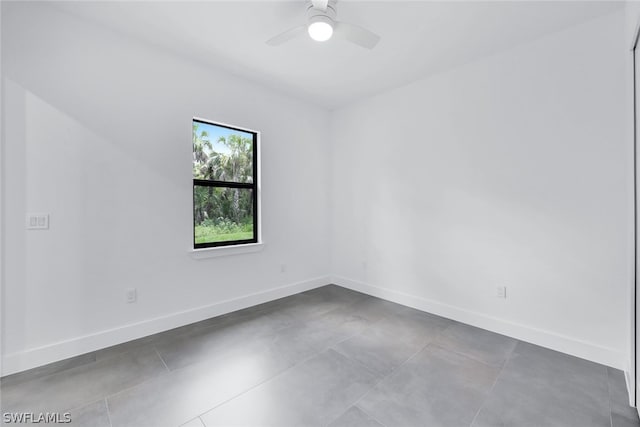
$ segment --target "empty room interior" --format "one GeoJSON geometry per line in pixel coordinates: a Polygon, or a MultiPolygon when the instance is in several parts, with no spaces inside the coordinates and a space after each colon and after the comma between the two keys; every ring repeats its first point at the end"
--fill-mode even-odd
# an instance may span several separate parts
{"type": "Polygon", "coordinates": [[[0,1],[1,70],[0,223],[0,401],[2,424],[111,427],[314,426],[545,427],[640,426],[637,408],[636,300],[638,213],[637,144],[640,104],[640,55],[636,55],[640,17],[638,1],[10,1],[0,1]]]}

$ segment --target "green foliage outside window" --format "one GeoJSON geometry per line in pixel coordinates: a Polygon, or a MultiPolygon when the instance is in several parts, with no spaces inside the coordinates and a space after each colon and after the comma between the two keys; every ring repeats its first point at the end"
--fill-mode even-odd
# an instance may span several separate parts
{"type": "Polygon", "coordinates": [[[254,148],[253,134],[193,120],[193,133],[194,223],[194,238],[195,244],[250,240],[254,238],[254,189],[251,184],[241,188],[226,185],[232,183],[253,184],[254,180],[253,154],[254,148]],[[218,181],[220,185],[207,185],[195,180],[218,181]]]}

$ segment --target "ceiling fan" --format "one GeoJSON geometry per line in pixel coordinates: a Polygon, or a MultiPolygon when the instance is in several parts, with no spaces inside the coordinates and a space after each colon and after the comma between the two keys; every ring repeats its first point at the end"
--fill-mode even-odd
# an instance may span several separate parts
{"type": "Polygon", "coordinates": [[[333,36],[344,39],[355,44],[368,49],[374,48],[378,42],[380,38],[377,34],[356,25],[342,22],[336,20],[337,15],[336,0],[310,0],[307,5],[307,24],[298,26],[290,29],[266,41],[269,46],[277,46],[286,42],[307,32],[312,39],[321,42],[329,40],[333,36]]]}

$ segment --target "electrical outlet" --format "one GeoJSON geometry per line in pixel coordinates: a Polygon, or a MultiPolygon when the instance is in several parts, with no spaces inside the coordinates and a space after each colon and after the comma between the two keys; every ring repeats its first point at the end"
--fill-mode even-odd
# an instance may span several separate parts
{"type": "Polygon", "coordinates": [[[283,273],[285,273],[287,270],[287,265],[285,264],[281,264],[280,268],[280,272],[283,273]]]}
{"type": "Polygon", "coordinates": [[[26,228],[29,230],[45,230],[49,229],[49,214],[31,213],[32,214],[27,214],[26,219],[26,228]]]}
{"type": "Polygon", "coordinates": [[[499,286],[497,287],[496,288],[496,297],[499,298],[505,298],[506,300],[507,295],[506,290],[506,286],[499,286]]]}
{"type": "Polygon", "coordinates": [[[135,303],[137,299],[137,293],[136,288],[129,288],[125,290],[125,298],[127,303],[135,303]]]}

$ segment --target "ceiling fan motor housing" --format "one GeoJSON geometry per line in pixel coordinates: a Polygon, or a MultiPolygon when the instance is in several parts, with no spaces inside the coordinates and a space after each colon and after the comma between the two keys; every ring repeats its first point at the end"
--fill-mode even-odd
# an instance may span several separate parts
{"type": "Polygon", "coordinates": [[[311,24],[315,22],[325,22],[329,24],[333,27],[335,23],[337,15],[336,8],[336,1],[330,0],[327,5],[326,10],[318,9],[310,2],[307,9],[307,14],[308,24],[311,24]]]}

